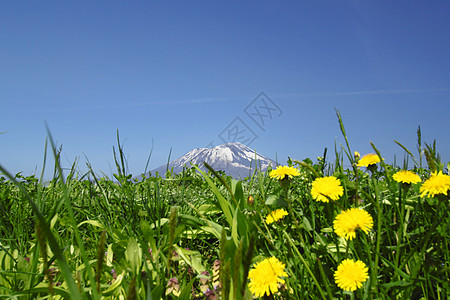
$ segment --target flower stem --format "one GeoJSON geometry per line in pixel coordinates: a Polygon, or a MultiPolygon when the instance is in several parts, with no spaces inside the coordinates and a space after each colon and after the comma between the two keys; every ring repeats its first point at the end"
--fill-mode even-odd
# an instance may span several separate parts
{"type": "Polygon", "coordinates": [[[327,292],[328,298],[331,300],[333,299],[331,290],[329,286],[328,281],[326,277],[325,272],[324,272],[321,260],[318,258],[317,257],[317,261],[319,268],[320,274],[324,283],[325,283],[325,287],[327,292]]]}
{"type": "Polygon", "coordinates": [[[372,181],[375,191],[375,206],[377,214],[377,222],[376,241],[376,245],[374,261],[371,274],[372,272],[371,284],[373,292],[376,294],[378,293],[378,285],[377,287],[378,279],[377,281],[378,273],[378,266],[380,249],[381,243],[382,221],[382,216],[383,216],[381,207],[380,202],[380,196],[376,179],[372,175],[372,181]]]}
{"type": "MultiPolygon", "coordinates": [[[[361,234],[363,241],[366,247],[367,257],[368,255],[368,260],[371,264],[373,262],[372,259],[371,248],[365,234],[361,234]]],[[[367,297],[366,292],[367,294],[367,288],[365,288],[364,296],[365,300],[367,297]]],[[[377,267],[373,264],[374,265],[370,265],[371,271],[371,273],[373,269],[377,267]]],[[[369,280],[369,284],[370,283],[376,279],[370,278],[369,280]]],[[[370,295],[369,299],[372,299],[372,295],[370,295]]],[[[373,274],[372,275],[373,277],[373,274]]]]}
{"type": "Polygon", "coordinates": [[[399,226],[397,236],[397,243],[395,259],[395,265],[398,269],[399,260],[400,256],[400,245],[402,244],[403,240],[404,227],[404,223],[405,199],[404,199],[406,195],[407,190],[405,188],[405,193],[404,197],[402,194],[403,186],[400,182],[399,187],[399,203],[400,207],[399,226]]]}

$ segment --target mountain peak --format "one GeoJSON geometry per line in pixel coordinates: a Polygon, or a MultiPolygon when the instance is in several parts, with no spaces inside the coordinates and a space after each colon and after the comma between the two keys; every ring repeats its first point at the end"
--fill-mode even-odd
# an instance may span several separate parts
{"type": "Polygon", "coordinates": [[[251,175],[257,165],[261,171],[265,171],[270,165],[274,168],[276,164],[274,161],[264,156],[257,153],[247,146],[239,142],[222,144],[211,148],[197,148],[190,151],[181,157],[170,162],[168,166],[164,165],[150,172],[154,175],[156,171],[160,174],[165,174],[165,171],[173,169],[176,174],[182,172],[184,166],[190,168],[192,164],[196,164],[202,169],[204,169],[204,162],[208,163],[212,168],[218,171],[220,170],[233,177],[238,178],[243,178],[251,175]]]}

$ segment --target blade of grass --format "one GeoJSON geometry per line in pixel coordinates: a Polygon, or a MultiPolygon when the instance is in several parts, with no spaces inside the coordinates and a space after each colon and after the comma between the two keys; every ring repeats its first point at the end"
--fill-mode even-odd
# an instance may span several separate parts
{"type": "Polygon", "coordinates": [[[47,125],[46,126],[47,132],[51,147],[53,151],[55,160],[55,166],[58,171],[59,178],[62,184],[61,186],[63,190],[63,196],[65,204],[73,230],[77,244],[79,248],[82,260],[84,263],[92,289],[91,288],[93,299],[99,299],[99,295],[95,287],[95,276],[86,253],[74,215],[73,209],[71,204],[69,194],[65,182],[62,169],[60,164],[59,157],[56,151],[56,147],[52,137],[49,129],[47,125]]]}
{"type": "Polygon", "coordinates": [[[322,298],[322,299],[326,299],[326,298],[320,284],[317,279],[315,275],[310,268],[308,264],[303,257],[289,235],[285,230],[283,230],[283,234],[291,246],[294,251],[296,255],[307,270],[309,274],[313,280],[322,298]]]}
{"type": "Polygon", "coordinates": [[[342,117],[339,110],[337,109],[335,109],[338,119],[341,131],[344,137],[348,151],[348,152],[346,151],[348,158],[356,174],[356,169],[354,157],[350,154],[352,153],[348,140],[346,132],[344,126],[343,122],[342,117]]]}
{"type": "Polygon", "coordinates": [[[144,171],[143,175],[144,173],[144,176],[147,172],[148,167],[152,154],[154,147],[154,141],[152,138],[152,146],[148,157],[144,171]]]}

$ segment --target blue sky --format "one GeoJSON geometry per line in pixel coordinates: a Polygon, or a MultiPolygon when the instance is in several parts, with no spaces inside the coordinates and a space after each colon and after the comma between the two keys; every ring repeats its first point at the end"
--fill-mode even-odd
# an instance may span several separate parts
{"type": "Polygon", "coordinates": [[[334,145],[343,143],[334,109],[340,109],[352,149],[364,153],[373,152],[369,142],[374,143],[388,161],[403,161],[404,153],[393,141],[398,140],[416,154],[416,130],[421,125],[423,142],[437,142],[437,148],[446,163],[450,160],[449,118],[450,106],[450,1],[319,1],[94,1],[1,1],[0,9],[0,133],[0,164],[13,173],[41,174],[47,123],[55,142],[62,147],[62,163],[67,168],[77,159],[80,172],[85,172],[86,157],[95,170],[110,176],[115,170],[112,151],[118,129],[131,174],[137,175],[144,170],[148,155],[153,147],[149,168],[153,169],[166,162],[170,153],[173,160],[194,148],[252,137],[251,148],[282,163],[289,157],[299,160],[321,156],[325,147],[334,155],[334,145]],[[258,107],[263,119],[252,115],[258,107]],[[226,135],[234,130],[240,131],[238,136],[226,135]]]}

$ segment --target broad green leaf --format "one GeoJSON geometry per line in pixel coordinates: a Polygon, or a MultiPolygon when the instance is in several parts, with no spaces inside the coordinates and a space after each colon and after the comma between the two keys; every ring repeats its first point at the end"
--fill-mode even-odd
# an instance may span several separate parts
{"type": "Polygon", "coordinates": [[[154,229],[155,227],[159,227],[164,225],[169,222],[169,219],[167,218],[162,218],[160,219],[155,222],[151,224],[150,225],[150,229],[154,229]]]}
{"type": "Polygon", "coordinates": [[[230,206],[229,202],[225,199],[211,179],[208,175],[195,165],[196,170],[201,173],[216,197],[217,197],[220,206],[222,210],[229,225],[231,225],[233,221],[233,217],[231,213],[230,206]]]}
{"type": "Polygon", "coordinates": [[[242,182],[234,179],[232,179],[231,184],[231,188],[235,198],[238,202],[240,208],[243,209],[245,208],[245,204],[246,200],[244,198],[244,194],[242,186],[242,182]]]}
{"type": "Polygon", "coordinates": [[[125,251],[125,256],[131,268],[135,274],[138,274],[140,266],[141,266],[142,258],[142,252],[140,247],[138,243],[135,238],[131,237],[128,241],[127,249],[125,251]]]}
{"type": "Polygon", "coordinates": [[[283,199],[276,195],[269,195],[266,200],[265,203],[266,205],[271,206],[278,206],[287,207],[288,205],[288,203],[283,199]]]}
{"type": "Polygon", "coordinates": [[[308,231],[312,231],[314,229],[311,226],[310,222],[309,222],[308,218],[307,218],[304,216],[303,215],[302,222],[303,220],[302,224],[304,228],[308,231]]]}
{"type": "Polygon", "coordinates": [[[109,244],[107,250],[106,260],[106,264],[108,267],[112,267],[113,265],[113,260],[114,252],[113,254],[112,244],[109,244]]]}
{"type": "Polygon", "coordinates": [[[203,226],[201,227],[203,230],[212,234],[217,238],[220,239],[222,231],[224,228],[220,225],[214,222],[208,220],[206,221],[208,225],[209,226],[203,226]]]}
{"type": "Polygon", "coordinates": [[[205,267],[201,262],[201,258],[200,253],[196,251],[188,250],[182,248],[177,245],[174,245],[174,248],[178,254],[179,254],[183,261],[195,270],[197,274],[199,274],[207,269],[205,267]]]}

